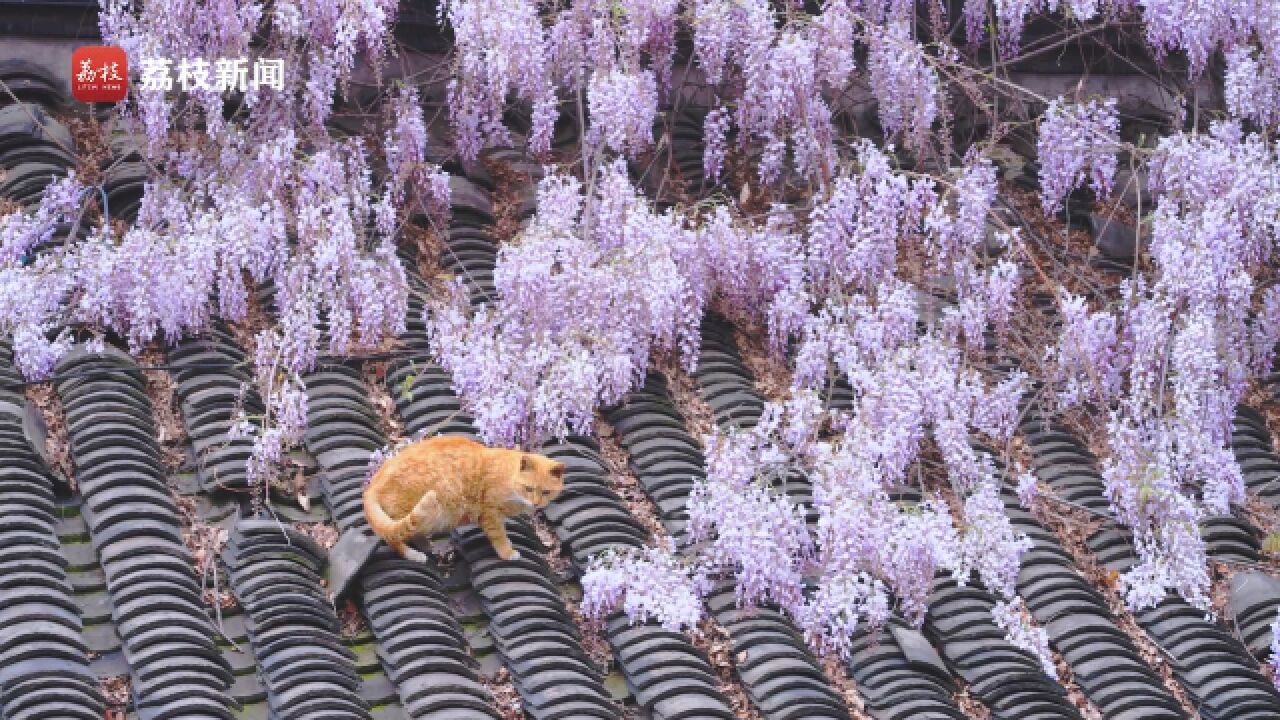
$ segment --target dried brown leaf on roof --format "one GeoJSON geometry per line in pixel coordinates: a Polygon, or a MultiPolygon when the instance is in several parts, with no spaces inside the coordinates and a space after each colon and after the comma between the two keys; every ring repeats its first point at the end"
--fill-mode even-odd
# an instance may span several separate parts
{"type": "Polygon", "coordinates": [[[100,687],[106,707],[107,717],[114,717],[112,713],[119,713],[119,717],[124,718],[123,712],[129,705],[132,699],[130,679],[128,675],[103,677],[99,681],[100,687]]]}
{"type": "Polygon", "coordinates": [[[529,176],[516,170],[510,163],[502,159],[486,155],[481,161],[494,180],[495,187],[491,195],[493,221],[490,230],[499,244],[510,241],[520,233],[520,208],[523,189],[535,182],[529,176]]]}
{"type": "MultiPolygon", "coordinates": [[[[207,587],[202,594],[202,600],[206,606],[220,610],[229,610],[237,607],[238,603],[233,592],[227,587],[207,587]]],[[[216,582],[225,584],[226,580],[224,573],[219,572],[216,582]]],[[[219,633],[225,637],[225,633],[220,629],[219,633]]]]}
{"type": "Polygon", "coordinates": [[[698,200],[690,194],[688,189],[689,179],[683,174],[674,152],[670,152],[671,146],[671,132],[667,129],[661,141],[665,147],[660,157],[666,162],[663,171],[664,175],[657,184],[660,193],[654,193],[653,200],[657,202],[669,202],[680,208],[692,208],[698,200]]]}
{"type": "Polygon", "coordinates": [[[704,615],[698,626],[698,632],[692,634],[691,638],[693,645],[706,656],[718,680],[718,688],[727,700],[735,716],[741,720],[761,720],[761,716],[751,702],[737,673],[732,651],[732,645],[726,630],[709,615],[704,615]]]}
{"type": "Polygon", "coordinates": [[[1088,262],[1098,254],[1092,234],[1081,228],[1069,228],[1057,217],[1046,217],[1041,208],[1038,193],[1008,180],[1000,180],[999,195],[1016,213],[1023,226],[1021,248],[1026,251],[1035,271],[1027,276],[1026,281],[1031,287],[1054,296],[1064,289],[1074,294],[1098,298],[1105,296],[1108,289],[1114,290],[1120,278],[1113,273],[1106,272],[1088,262]]]}
{"type": "Polygon", "coordinates": [[[394,398],[386,389],[387,361],[364,363],[363,372],[370,402],[377,412],[380,430],[389,444],[394,444],[404,438],[404,424],[399,416],[394,398]]]}
{"type": "Polygon", "coordinates": [[[493,700],[495,708],[503,720],[526,720],[521,700],[518,693],[515,689],[508,669],[503,667],[491,678],[481,676],[481,681],[488,690],[493,700]]]}
{"type": "Polygon", "coordinates": [[[352,640],[367,634],[370,630],[366,619],[353,600],[347,598],[337,607],[337,615],[339,620],[341,637],[346,640],[352,640]]]}
{"type": "MultiPolygon", "coordinates": [[[[263,306],[257,292],[249,292],[246,299],[246,314],[240,321],[227,321],[226,327],[236,342],[245,352],[247,357],[252,359],[255,353],[258,333],[273,327],[274,323],[269,314],[263,306]]],[[[247,288],[255,288],[257,285],[247,271],[241,273],[241,278],[247,288]]]]}
{"type": "Polygon", "coordinates": [[[851,720],[872,720],[866,711],[865,704],[857,689],[857,684],[849,675],[844,664],[835,653],[818,656],[819,664],[828,681],[842,700],[849,711],[851,720]]]}
{"type": "Polygon", "coordinates": [[[740,210],[746,217],[761,218],[767,215],[776,197],[770,188],[758,185],[758,172],[752,165],[747,153],[731,152],[725,158],[725,168],[723,172],[725,190],[729,197],[737,199],[740,210]]]}
{"type": "Polygon", "coordinates": [[[1216,616],[1229,623],[1231,619],[1228,606],[1230,595],[1231,578],[1238,571],[1239,567],[1234,565],[1219,562],[1215,562],[1211,560],[1209,564],[1211,581],[1209,596],[1211,606],[1216,616]]]}
{"type": "Polygon", "coordinates": [[[752,375],[755,389],[769,401],[779,403],[784,402],[789,394],[791,382],[791,374],[785,363],[774,353],[769,350],[765,341],[767,334],[762,328],[750,328],[745,332],[743,324],[735,324],[734,337],[744,364],[752,375]]]}
{"type": "MultiPolygon", "coordinates": [[[[1263,533],[1263,562],[1272,574],[1280,575],[1280,512],[1246,488],[1246,502],[1240,509],[1244,519],[1263,533]]],[[[1276,401],[1275,393],[1280,392],[1280,385],[1269,385],[1263,382],[1254,381],[1241,404],[1257,411],[1262,418],[1265,432],[1268,434],[1272,453],[1280,449],[1280,402],[1276,401]]]]}
{"type": "Polygon", "coordinates": [[[1262,534],[1262,556],[1260,561],[1266,571],[1280,577],[1280,513],[1269,504],[1253,493],[1247,491],[1245,504],[1238,506],[1240,514],[1244,520],[1257,528],[1262,534]]]}
{"type": "Polygon", "coordinates": [[[332,548],[337,542],[340,535],[335,525],[330,522],[298,522],[291,523],[295,529],[312,539],[318,545],[326,551],[332,548]]]}
{"type": "Polygon", "coordinates": [[[600,454],[609,472],[608,482],[610,487],[622,500],[628,511],[648,532],[652,540],[666,537],[666,531],[659,520],[659,515],[656,507],[641,487],[637,479],[630,470],[628,455],[619,442],[612,426],[597,414],[594,427],[600,450],[600,454]]]}
{"type": "Polygon", "coordinates": [[[73,491],[77,489],[74,466],[71,456],[71,450],[64,410],[60,400],[51,383],[40,383],[26,386],[24,396],[33,404],[40,414],[46,431],[45,446],[49,463],[53,469],[65,477],[73,491]]]}
{"type": "MultiPolygon", "coordinates": [[[[1261,415],[1268,434],[1273,452],[1280,448],[1280,379],[1272,383],[1262,382],[1255,380],[1251,385],[1242,404],[1254,409],[1261,415]]],[[[1273,369],[1280,371],[1280,354],[1273,365],[1273,369]]]]}
{"type": "Polygon", "coordinates": [[[78,113],[60,118],[61,122],[67,127],[75,143],[75,153],[77,162],[75,168],[77,179],[86,186],[101,183],[103,174],[102,168],[111,162],[111,152],[108,137],[109,128],[103,126],[94,113],[78,113]]]}
{"type": "Polygon", "coordinates": [[[699,393],[695,381],[674,358],[665,358],[656,363],[656,369],[665,379],[674,405],[683,417],[686,428],[695,441],[701,446],[704,437],[716,431],[713,411],[699,393]]]}
{"type": "Polygon", "coordinates": [[[304,511],[310,511],[311,501],[308,491],[309,478],[306,468],[301,465],[297,459],[291,458],[288,462],[293,471],[290,473],[287,468],[271,480],[271,488],[294,502],[304,511]]]}
{"type": "Polygon", "coordinates": [[[419,277],[426,285],[425,289],[420,287],[415,283],[410,286],[410,293],[425,291],[428,296],[438,296],[443,294],[445,276],[449,275],[442,266],[441,259],[447,247],[441,235],[448,230],[416,224],[406,224],[402,231],[402,244],[406,244],[414,249],[414,267],[419,277]]]}
{"type": "Polygon", "coordinates": [[[193,571],[202,589],[202,600],[208,606],[218,611],[237,607],[237,601],[229,586],[229,580],[220,562],[221,555],[230,536],[226,528],[204,522],[198,515],[195,498],[183,496],[173,496],[179,512],[179,518],[182,529],[181,535],[183,543],[190,555],[193,571]]]}
{"type": "MultiPolygon", "coordinates": [[[[171,472],[180,468],[186,460],[185,449],[188,443],[188,438],[176,398],[176,385],[170,373],[164,370],[142,370],[145,382],[144,391],[150,403],[163,465],[171,472]]],[[[139,365],[146,367],[163,367],[166,363],[166,357],[158,347],[151,346],[138,356],[139,365]]]]}
{"type": "Polygon", "coordinates": [[[416,546],[420,549],[425,545],[430,554],[435,561],[437,570],[440,577],[445,578],[453,571],[457,562],[461,556],[456,546],[452,541],[450,534],[446,532],[432,537],[428,543],[421,543],[416,546]]]}
{"type": "MultiPolygon", "coordinates": [[[[1122,192],[1117,192],[1106,198],[1099,198],[1094,201],[1091,211],[1110,220],[1116,221],[1132,227],[1137,227],[1137,210],[1128,204],[1122,192]]],[[[1153,209],[1152,204],[1143,208],[1144,213],[1153,209]]]]}
{"type": "Polygon", "coordinates": [[[954,701],[967,718],[971,720],[990,720],[992,714],[990,709],[980,700],[971,694],[968,683],[958,681],[960,688],[953,696],[954,701]]]}
{"type": "Polygon", "coordinates": [[[567,611],[574,623],[581,632],[581,644],[588,658],[602,674],[607,674],[614,663],[612,651],[604,635],[603,623],[589,618],[581,611],[580,600],[574,597],[581,594],[562,592],[562,597],[567,611]]]}
{"type": "Polygon", "coordinates": [[[553,576],[560,578],[568,577],[572,574],[571,567],[572,563],[563,548],[559,538],[541,515],[536,515],[531,518],[539,541],[547,548],[546,558],[551,568],[553,576]]]}
{"type": "Polygon", "coordinates": [[[1080,687],[1069,665],[1057,650],[1051,650],[1052,659],[1062,685],[1066,691],[1068,699],[1079,712],[1083,720],[1104,720],[1101,712],[1088,698],[1080,687]]]}

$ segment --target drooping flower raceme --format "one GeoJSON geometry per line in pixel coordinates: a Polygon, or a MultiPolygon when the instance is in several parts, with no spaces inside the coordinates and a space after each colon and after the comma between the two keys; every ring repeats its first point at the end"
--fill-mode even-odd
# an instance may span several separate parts
{"type": "Polygon", "coordinates": [[[986,481],[978,484],[976,489],[965,500],[963,511],[963,523],[958,554],[959,575],[966,577],[975,572],[982,579],[985,586],[1001,597],[1014,597],[1017,593],[1016,584],[1020,567],[1020,557],[1033,545],[1027,537],[1013,528],[1003,505],[995,482],[986,481]]]}
{"type": "Polygon", "coordinates": [[[1016,646],[1026,651],[1038,659],[1045,674],[1055,680],[1059,678],[1049,645],[1047,632],[1042,628],[1036,626],[1022,598],[1009,602],[999,601],[993,610],[992,614],[998,626],[1005,630],[1007,639],[1016,646]]]}
{"type": "Polygon", "coordinates": [[[1273,358],[1276,291],[1257,292],[1252,272],[1274,258],[1276,230],[1280,222],[1279,177],[1274,150],[1258,135],[1245,136],[1237,125],[1219,124],[1207,135],[1178,135],[1161,140],[1151,163],[1151,186],[1156,195],[1150,249],[1154,272],[1123,285],[1123,305],[1110,318],[1106,312],[1088,313],[1081,298],[1065,299],[1064,333],[1057,348],[1051,351],[1059,400],[1069,403],[1090,400],[1109,405],[1108,452],[1101,463],[1104,485],[1116,517],[1133,531],[1138,561],[1122,578],[1128,603],[1138,608],[1154,605],[1171,589],[1199,607],[1209,609],[1209,571],[1198,523],[1207,516],[1226,514],[1244,499],[1244,477],[1229,447],[1232,417],[1252,375],[1268,371],[1273,358]],[[1247,311],[1256,298],[1262,311],[1252,325],[1247,311]]]}
{"type": "Polygon", "coordinates": [[[588,86],[587,97],[591,117],[590,134],[593,142],[601,142],[613,152],[624,152],[633,156],[642,152],[653,144],[653,125],[658,103],[658,91],[656,78],[651,71],[644,70],[631,74],[613,70],[607,72],[595,71],[588,86]]]}
{"type": "MultiPolygon", "coordinates": [[[[931,204],[924,222],[926,246],[930,259],[944,277],[950,276],[956,290],[956,306],[944,309],[944,326],[949,334],[957,337],[962,334],[969,348],[980,350],[985,342],[984,330],[990,325],[999,332],[1007,331],[1019,278],[1018,266],[1006,257],[984,266],[982,247],[988,236],[987,221],[996,193],[996,170],[991,160],[971,150],[941,199],[931,204]]],[[[1009,246],[1016,234],[1003,233],[994,233],[994,239],[1003,247],[1009,246]]]]}
{"type": "Polygon", "coordinates": [[[75,221],[85,189],[77,179],[72,170],[66,177],[55,180],[44,188],[41,198],[32,212],[17,211],[0,217],[0,268],[20,265],[30,252],[50,242],[59,223],[71,223],[75,221]]]}
{"type": "Polygon", "coordinates": [[[829,177],[835,164],[830,106],[820,93],[822,84],[815,67],[817,44],[810,33],[783,31],[774,43],[762,43],[748,47],[748,56],[742,60],[745,87],[738,104],[737,123],[744,136],[755,137],[764,143],[759,168],[760,181],[766,185],[780,180],[787,149],[790,145],[798,173],[819,177],[829,177]]]}
{"type": "Polygon", "coordinates": [[[724,108],[718,107],[709,112],[704,121],[704,162],[703,169],[704,175],[713,182],[719,181],[723,168],[727,151],[727,139],[730,128],[730,119],[728,111],[724,108]]]}
{"type": "Polygon", "coordinates": [[[74,222],[78,214],[84,191],[72,172],[66,177],[52,182],[45,188],[39,201],[32,210],[19,210],[0,217],[0,331],[11,334],[16,368],[28,379],[43,379],[52,371],[57,362],[72,346],[72,338],[66,327],[65,298],[74,285],[70,274],[62,268],[58,254],[45,251],[55,236],[59,223],[74,222]]]}
{"type": "Polygon", "coordinates": [[[895,22],[883,27],[873,28],[870,42],[869,69],[872,88],[878,102],[881,122],[888,134],[901,133],[909,146],[919,148],[924,146],[926,137],[938,115],[939,82],[936,72],[927,62],[923,49],[911,36],[907,22],[895,22]]]}
{"type": "Polygon", "coordinates": [[[1224,93],[1227,106],[1234,116],[1250,120],[1265,128],[1273,128],[1280,124],[1280,74],[1277,68],[1264,57],[1257,57],[1251,45],[1240,45],[1226,53],[1227,69],[1224,81],[1224,93]]]}
{"type": "Polygon", "coordinates": [[[264,487],[278,476],[286,452],[301,443],[306,429],[308,402],[304,384],[298,373],[282,363],[284,349],[279,335],[270,330],[258,335],[255,362],[255,382],[266,402],[266,417],[255,424],[242,415],[237,424],[243,428],[239,433],[253,438],[254,442],[246,470],[246,477],[250,483],[259,483],[264,487]]]}
{"type": "Polygon", "coordinates": [[[1142,8],[1147,40],[1159,55],[1177,48],[1186,53],[1192,75],[1199,75],[1205,68],[1211,55],[1220,43],[1231,46],[1246,38],[1256,18],[1261,26],[1276,11],[1268,9],[1269,3],[1249,3],[1242,5],[1229,0],[1138,0],[1142,8]]]}
{"type": "MultiPolygon", "coordinates": [[[[125,129],[146,135],[149,175],[135,224],[123,230],[106,224],[25,266],[3,269],[5,290],[23,288],[30,300],[20,308],[0,309],[0,327],[15,333],[18,366],[35,378],[48,371],[70,344],[62,325],[82,322],[95,331],[114,330],[135,352],[154,341],[169,341],[206,329],[214,315],[231,322],[246,318],[254,285],[273,283],[279,320],[259,335],[258,350],[271,349],[272,382],[261,387],[269,413],[253,431],[236,422],[237,432],[256,435],[249,475],[268,479],[284,448],[300,439],[306,413],[298,374],[308,369],[319,354],[321,316],[327,322],[328,350],[339,354],[365,348],[403,329],[407,290],[392,238],[407,182],[429,185],[439,199],[439,176],[425,177],[425,137],[416,95],[406,90],[392,103],[395,144],[388,151],[391,178],[381,198],[376,195],[361,141],[338,142],[315,130],[329,116],[334,92],[354,70],[359,53],[375,68],[394,19],[395,2],[376,0],[337,4],[320,1],[279,5],[266,26],[261,3],[233,0],[213,4],[157,0],[143,3],[108,2],[100,16],[104,39],[125,48],[135,62],[143,56],[214,59],[252,56],[281,57],[288,66],[280,89],[246,91],[242,113],[226,117],[222,103],[230,95],[199,87],[179,97],[141,91],[120,107],[125,129]]],[[[70,220],[70,185],[56,184],[28,227],[16,229],[6,221],[5,246],[16,256],[45,242],[47,222],[70,220]]],[[[94,194],[78,195],[92,204],[94,194]]]]}
{"type": "Polygon", "coordinates": [[[582,577],[583,595],[582,608],[587,617],[601,618],[621,608],[633,624],[646,622],[652,619],[668,630],[676,631],[694,629],[702,616],[702,599],[710,589],[706,579],[675,554],[675,549],[669,542],[650,547],[634,548],[625,551],[609,550],[592,558],[582,577]]]}
{"type": "Polygon", "coordinates": [[[552,125],[555,119],[555,95],[548,65],[544,33],[535,3],[524,0],[463,0],[440,5],[456,39],[457,67],[448,85],[450,115],[457,134],[459,151],[465,159],[475,159],[486,142],[509,145],[510,133],[501,123],[508,93],[513,93],[533,104],[533,124],[528,143],[533,152],[546,152],[550,147],[552,125]]]}
{"type": "Polygon", "coordinates": [[[417,199],[425,203],[425,209],[439,218],[445,216],[449,206],[450,192],[447,174],[438,166],[426,162],[427,134],[419,93],[411,86],[402,86],[392,100],[390,112],[391,122],[383,142],[384,155],[387,163],[387,177],[381,199],[375,207],[378,229],[385,237],[391,237],[395,232],[396,209],[404,206],[407,191],[412,190],[417,199]]]}
{"type": "Polygon", "coordinates": [[[1071,295],[1063,297],[1061,302],[1062,322],[1057,345],[1050,349],[1047,356],[1052,374],[1051,381],[1057,392],[1056,399],[1061,408],[1073,407],[1085,402],[1106,402],[1117,396],[1121,389],[1126,361],[1120,354],[1116,317],[1110,311],[1090,312],[1083,297],[1071,295]]]}
{"type": "Polygon", "coordinates": [[[809,426],[809,420],[791,418],[795,410],[768,406],[759,425],[750,430],[708,439],[707,480],[698,485],[689,503],[691,541],[708,543],[700,556],[709,574],[734,578],[740,603],[773,602],[794,618],[818,649],[846,653],[851,639],[861,623],[882,624],[894,607],[913,622],[922,622],[935,574],[946,568],[962,582],[975,573],[1002,598],[1014,598],[1020,556],[1030,546],[1026,538],[1011,527],[989,475],[972,491],[959,527],[940,497],[928,496],[916,503],[893,498],[894,481],[880,471],[873,434],[898,434],[892,426],[869,427],[882,421],[869,406],[848,419],[848,427],[836,442],[801,437],[792,425],[809,426]],[[806,511],[785,493],[788,473],[801,471],[813,481],[815,524],[806,524],[806,511]],[[813,589],[805,590],[805,577],[815,578],[813,589]]]}
{"type": "Polygon", "coordinates": [[[585,197],[578,179],[552,173],[539,186],[538,213],[517,243],[501,248],[494,276],[499,295],[494,307],[471,312],[455,300],[432,302],[429,315],[438,361],[453,373],[455,386],[472,407],[480,433],[487,441],[503,443],[588,430],[595,407],[614,402],[643,378],[653,351],[669,351],[691,358],[697,346],[702,294],[693,287],[701,271],[689,231],[671,214],[656,214],[630,184],[622,160],[607,166],[592,196],[585,197]]]}
{"type": "Polygon", "coordinates": [[[699,557],[709,575],[733,578],[741,603],[773,602],[797,621],[815,647],[844,654],[861,623],[883,623],[893,608],[915,622],[922,621],[935,574],[948,569],[962,583],[975,574],[1001,599],[1014,600],[1020,559],[1030,544],[1005,516],[992,463],[968,443],[969,432],[982,431],[998,439],[1010,437],[1026,378],[1017,374],[993,391],[963,365],[961,352],[941,336],[915,337],[916,308],[907,286],[890,280],[872,296],[830,294],[821,315],[807,323],[796,356],[796,378],[787,406],[768,405],[755,428],[707,439],[707,478],[698,484],[689,501],[691,541],[705,543],[699,557]],[[963,512],[955,519],[941,496],[931,493],[915,501],[896,497],[930,430],[938,443],[952,487],[964,500],[963,512]],[[824,412],[819,400],[833,369],[852,385],[855,406],[847,413],[824,412]],[[800,471],[812,482],[814,523],[786,492],[788,476],[800,471]],[[824,425],[842,428],[832,440],[824,425]]]}
{"type": "Polygon", "coordinates": [[[1068,103],[1061,97],[1051,102],[1041,122],[1037,143],[1037,152],[1040,164],[1041,203],[1046,213],[1058,210],[1069,193],[1088,180],[1093,190],[1101,196],[1109,193],[1117,165],[1116,152],[1118,144],[1119,122],[1114,97],[1099,103],[1096,99],[1085,103],[1068,103]]]}
{"type": "MultiPolygon", "coordinates": [[[[743,473],[742,469],[767,465],[769,446],[757,447],[759,436],[749,433],[740,437],[708,438],[708,471],[714,480],[696,486],[688,501],[690,542],[711,541],[702,556],[711,567],[732,570],[739,603],[747,606],[771,601],[789,609],[803,605],[804,572],[811,554],[811,539],[805,524],[804,511],[789,500],[784,492],[757,481],[756,474],[743,473]],[[749,461],[732,469],[723,466],[740,458],[749,461]],[[745,442],[745,447],[721,447],[745,442]]],[[[785,467],[775,466],[775,471],[785,472],[785,467]]]]}
{"type": "Polygon", "coordinates": [[[898,239],[921,229],[926,210],[937,200],[931,183],[913,180],[892,171],[888,155],[864,141],[857,147],[861,172],[836,178],[827,197],[816,205],[811,215],[808,237],[808,268],[817,293],[821,295],[833,290],[833,283],[846,282],[865,292],[884,282],[895,272],[898,239]]]}
{"type": "Polygon", "coordinates": [[[706,217],[694,236],[698,256],[694,265],[702,267],[693,291],[721,309],[767,325],[771,347],[781,350],[787,341],[798,332],[810,308],[810,303],[802,237],[794,228],[795,217],[779,206],[760,224],[749,224],[735,219],[726,207],[718,206],[706,217]]]}

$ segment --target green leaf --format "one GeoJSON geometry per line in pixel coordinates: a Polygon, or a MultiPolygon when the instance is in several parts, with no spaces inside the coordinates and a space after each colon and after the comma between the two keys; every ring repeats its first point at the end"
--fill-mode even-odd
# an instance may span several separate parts
{"type": "Polygon", "coordinates": [[[1155,497],[1155,492],[1152,486],[1146,483],[1144,483],[1139,486],[1138,499],[1139,503],[1144,503],[1154,499],[1155,497]]]}
{"type": "Polygon", "coordinates": [[[1280,532],[1272,532],[1264,540],[1262,547],[1263,552],[1268,555],[1280,555],[1280,532]]]}

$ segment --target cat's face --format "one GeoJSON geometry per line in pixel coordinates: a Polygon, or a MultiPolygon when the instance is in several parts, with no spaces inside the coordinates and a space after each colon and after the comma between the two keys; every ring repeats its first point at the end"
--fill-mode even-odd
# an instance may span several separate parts
{"type": "Polygon", "coordinates": [[[517,481],[517,492],[525,499],[536,507],[543,507],[556,497],[563,488],[563,478],[566,468],[565,464],[537,454],[527,453],[522,455],[520,472],[517,481]]]}

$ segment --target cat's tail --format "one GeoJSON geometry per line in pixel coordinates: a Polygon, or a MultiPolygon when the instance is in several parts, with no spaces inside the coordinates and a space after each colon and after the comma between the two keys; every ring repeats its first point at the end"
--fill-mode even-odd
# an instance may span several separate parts
{"type": "Polygon", "coordinates": [[[393,547],[399,548],[410,538],[424,530],[431,510],[437,504],[434,491],[426,492],[409,514],[399,519],[392,518],[381,505],[374,492],[366,491],[363,498],[366,517],[373,531],[393,547]]]}

